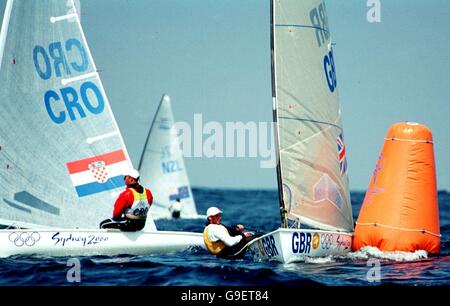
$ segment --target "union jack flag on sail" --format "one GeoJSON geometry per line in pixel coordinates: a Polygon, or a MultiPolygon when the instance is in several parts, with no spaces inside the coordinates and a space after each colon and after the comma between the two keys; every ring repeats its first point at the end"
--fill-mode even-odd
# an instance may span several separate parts
{"type": "Polygon", "coordinates": [[[338,153],[339,157],[339,161],[340,173],[342,177],[346,172],[347,168],[346,153],[345,145],[343,139],[343,133],[341,132],[338,137],[337,140],[338,153]]]}

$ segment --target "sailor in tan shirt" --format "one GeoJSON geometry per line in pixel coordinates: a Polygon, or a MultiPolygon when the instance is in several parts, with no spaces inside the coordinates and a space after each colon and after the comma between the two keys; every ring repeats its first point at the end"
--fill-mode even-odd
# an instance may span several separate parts
{"type": "Polygon", "coordinates": [[[244,232],[244,227],[241,223],[233,227],[229,228],[220,223],[222,211],[216,207],[210,207],[207,211],[208,224],[204,231],[204,241],[207,248],[211,253],[219,256],[220,257],[226,257],[238,251],[248,242],[248,238],[252,236],[252,234],[248,232],[244,232]]]}

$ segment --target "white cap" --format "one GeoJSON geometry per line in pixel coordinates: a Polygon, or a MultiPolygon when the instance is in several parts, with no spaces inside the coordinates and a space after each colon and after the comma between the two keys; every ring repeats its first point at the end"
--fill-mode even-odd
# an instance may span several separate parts
{"type": "Polygon", "coordinates": [[[208,207],[207,213],[206,211],[207,217],[214,216],[220,213],[221,213],[223,212],[216,207],[210,207],[209,209],[208,207]]]}
{"type": "Polygon", "coordinates": [[[132,168],[127,168],[122,174],[125,176],[129,176],[135,178],[133,179],[138,179],[140,175],[138,171],[132,168]]]}

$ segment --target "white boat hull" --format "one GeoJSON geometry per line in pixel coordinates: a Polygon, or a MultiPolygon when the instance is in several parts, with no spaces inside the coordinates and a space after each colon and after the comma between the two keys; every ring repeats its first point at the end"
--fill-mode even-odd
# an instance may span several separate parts
{"type": "Polygon", "coordinates": [[[248,247],[248,252],[254,255],[255,258],[260,260],[275,261],[283,263],[288,263],[300,261],[304,261],[306,257],[324,257],[332,255],[335,256],[344,255],[351,251],[352,237],[352,233],[348,233],[320,230],[298,229],[287,229],[281,228],[252,240],[248,247]]]}
{"type": "Polygon", "coordinates": [[[163,213],[154,215],[153,218],[155,220],[195,220],[200,219],[207,220],[207,216],[205,215],[194,214],[190,215],[182,215],[178,218],[173,218],[171,213],[167,212],[169,213],[161,214],[163,213]]]}
{"type": "Polygon", "coordinates": [[[53,229],[51,230],[0,230],[0,257],[5,257],[15,255],[26,255],[37,254],[49,256],[84,256],[103,255],[110,256],[122,254],[137,255],[154,255],[187,250],[194,247],[199,247],[205,249],[202,233],[164,231],[146,232],[142,231],[136,232],[123,232],[116,230],[92,229],[75,229],[71,230],[65,229],[53,229]]]}

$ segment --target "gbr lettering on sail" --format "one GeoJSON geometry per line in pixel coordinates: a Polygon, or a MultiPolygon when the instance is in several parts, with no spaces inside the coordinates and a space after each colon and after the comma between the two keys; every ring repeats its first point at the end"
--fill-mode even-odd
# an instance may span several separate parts
{"type": "MultiPolygon", "coordinates": [[[[97,85],[90,81],[85,81],[77,86],[67,86],[57,89],[53,88],[48,90],[44,93],[43,100],[49,118],[56,124],[61,124],[70,120],[73,121],[85,117],[90,114],[99,114],[103,112],[105,106],[104,99],[97,85]]],[[[77,74],[86,72],[89,66],[87,53],[83,45],[78,39],[70,38],[63,42],[59,41],[53,42],[46,46],[36,45],[33,49],[33,60],[35,69],[37,73],[42,80],[47,81],[62,77],[69,78],[77,74]]]]}
{"type": "MultiPolygon", "coordinates": [[[[315,34],[318,48],[329,41],[330,37],[327,13],[326,12],[325,5],[322,1],[318,6],[311,9],[309,13],[311,25],[315,30],[315,34]]],[[[330,92],[335,92],[334,91],[337,86],[336,74],[333,55],[333,51],[330,46],[328,53],[324,56],[323,62],[323,66],[325,74],[325,79],[328,86],[330,92]]]]}

